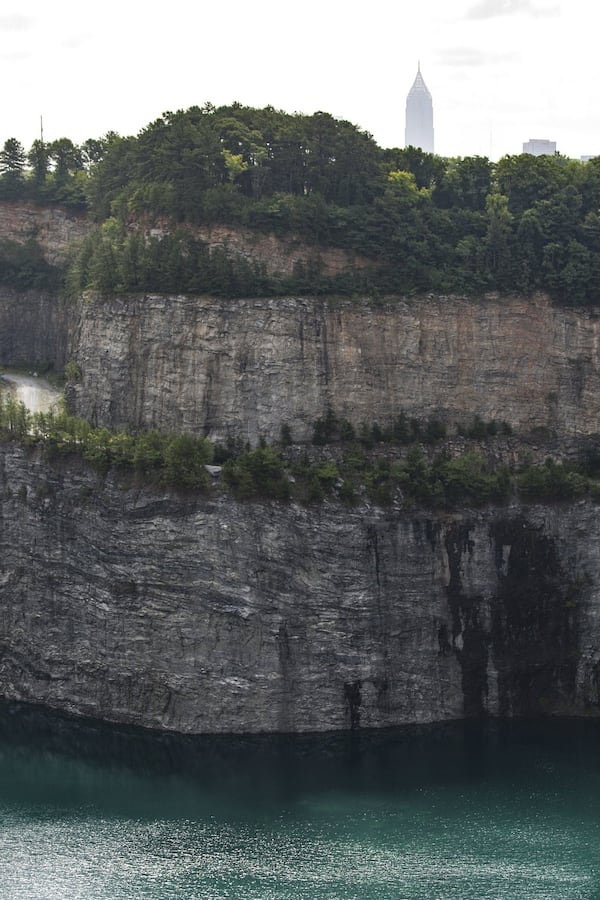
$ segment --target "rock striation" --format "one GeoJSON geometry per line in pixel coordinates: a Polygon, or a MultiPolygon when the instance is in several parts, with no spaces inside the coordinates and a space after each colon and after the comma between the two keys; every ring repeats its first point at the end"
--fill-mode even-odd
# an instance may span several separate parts
{"type": "Polygon", "coordinates": [[[18,291],[0,284],[0,366],[23,368],[42,371],[50,369],[62,371],[66,361],[70,315],[72,311],[53,292],[36,290],[18,291]]]}
{"type": "Polygon", "coordinates": [[[71,318],[69,355],[78,365],[83,376],[69,394],[75,412],[108,427],[154,427],[165,430],[185,429],[220,441],[232,436],[256,445],[260,437],[276,441],[285,422],[297,441],[311,438],[314,422],[330,408],[357,426],[362,422],[387,424],[402,411],[421,418],[435,415],[450,424],[471,421],[474,415],[507,422],[516,430],[546,429],[568,439],[600,431],[600,320],[596,309],[577,310],[555,307],[547,298],[487,297],[472,301],[462,298],[431,297],[384,302],[297,298],[230,300],[201,297],[153,295],[111,299],[87,295],[71,318]]]}
{"type": "Polygon", "coordinates": [[[5,447],[0,453],[0,577],[2,604],[0,623],[0,696],[98,718],[184,732],[304,731],[382,726],[487,715],[597,714],[600,707],[600,508],[591,504],[496,508],[452,514],[388,513],[365,507],[353,511],[330,503],[313,508],[267,503],[238,504],[216,491],[207,497],[178,496],[114,483],[73,464],[48,465],[34,451],[5,447]]]}

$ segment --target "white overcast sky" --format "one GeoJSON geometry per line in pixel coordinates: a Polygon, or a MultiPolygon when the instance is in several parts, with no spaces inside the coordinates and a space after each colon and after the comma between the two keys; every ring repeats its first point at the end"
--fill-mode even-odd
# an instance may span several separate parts
{"type": "Polygon", "coordinates": [[[528,138],[555,139],[559,151],[573,157],[600,153],[600,57],[594,0],[368,0],[302,0],[296,3],[279,0],[104,0],[95,4],[72,0],[3,0],[0,9],[0,79],[3,87],[0,142],[15,136],[28,148],[38,134],[41,114],[47,141],[66,135],[77,143],[113,130],[123,135],[135,134],[163,112],[210,101],[216,105],[233,102],[307,113],[322,110],[350,121],[371,133],[382,147],[404,146],[405,100],[420,59],[422,73],[433,97],[436,152],[451,156],[481,154],[497,158],[506,153],[518,153],[528,138]]]}

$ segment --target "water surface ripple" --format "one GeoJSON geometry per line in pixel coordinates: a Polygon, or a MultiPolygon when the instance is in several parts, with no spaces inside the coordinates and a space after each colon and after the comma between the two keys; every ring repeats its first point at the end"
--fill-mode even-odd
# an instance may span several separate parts
{"type": "Polygon", "coordinates": [[[70,721],[25,707],[5,706],[0,707],[0,897],[10,900],[118,900],[147,898],[276,900],[422,898],[600,898],[600,722],[573,721],[461,724],[331,736],[228,738],[180,738],[70,721]]]}

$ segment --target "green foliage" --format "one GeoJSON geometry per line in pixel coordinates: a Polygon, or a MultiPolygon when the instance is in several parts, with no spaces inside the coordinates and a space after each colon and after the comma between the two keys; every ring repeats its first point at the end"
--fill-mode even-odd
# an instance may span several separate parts
{"type": "Polygon", "coordinates": [[[146,237],[139,232],[128,232],[117,219],[111,217],[85,239],[68,272],[67,283],[71,295],[91,288],[106,294],[117,292],[144,292],[148,291],[209,293],[213,295],[226,297],[263,295],[275,291],[275,285],[268,280],[263,266],[221,249],[210,251],[205,243],[195,240],[182,231],[160,237],[146,237]]]}
{"type": "Polygon", "coordinates": [[[441,485],[444,505],[451,506],[464,502],[479,505],[493,501],[502,501],[508,498],[510,487],[510,477],[507,469],[501,466],[489,472],[482,457],[478,453],[468,452],[451,460],[443,456],[436,459],[432,465],[430,479],[441,485]]]}
{"type": "Polygon", "coordinates": [[[288,498],[290,494],[289,482],[280,452],[275,448],[260,448],[226,461],[223,467],[223,477],[234,493],[240,499],[246,499],[261,497],[284,500],[288,498]]]}
{"type": "Polygon", "coordinates": [[[6,438],[21,441],[27,441],[31,429],[32,417],[26,406],[21,402],[17,400],[15,395],[12,391],[0,392],[0,434],[6,438]]]}
{"type": "Polygon", "coordinates": [[[0,283],[19,290],[35,289],[42,290],[54,290],[61,286],[62,280],[62,271],[46,262],[39,245],[33,240],[21,243],[5,239],[0,239],[0,283]]]}
{"type": "Polygon", "coordinates": [[[0,153],[0,173],[3,177],[0,181],[0,199],[10,200],[16,198],[22,193],[24,168],[25,169],[27,158],[24,148],[16,138],[9,138],[5,142],[0,153]]]}
{"type": "Polygon", "coordinates": [[[340,474],[336,464],[332,461],[326,461],[317,466],[315,473],[324,493],[331,493],[336,483],[340,479],[340,474]]]}
{"type": "Polygon", "coordinates": [[[64,368],[64,376],[67,381],[76,382],[81,379],[81,372],[80,368],[77,363],[72,360],[68,360],[64,368]]]}
{"type": "Polygon", "coordinates": [[[499,422],[495,420],[484,421],[480,416],[476,415],[473,419],[470,424],[457,426],[458,432],[462,436],[472,440],[484,441],[499,434],[509,436],[512,432],[511,426],[505,421],[499,422]]]}
{"type": "Polygon", "coordinates": [[[528,463],[514,476],[505,465],[493,465],[473,450],[454,457],[442,452],[429,461],[418,444],[410,447],[401,461],[367,453],[359,442],[347,443],[343,456],[312,463],[307,458],[288,464],[279,448],[266,446],[263,441],[258,449],[242,451],[233,440],[217,454],[206,440],[186,433],[165,435],[153,430],[133,434],[94,427],[88,422],[61,411],[31,414],[11,391],[0,391],[0,437],[4,440],[40,446],[49,457],[66,456],[81,457],[102,474],[112,471],[184,491],[207,490],[209,483],[206,466],[214,460],[223,461],[222,480],[239,500],[262,498],[284,501],[292,498],[312,505],[332,496],[348,505],[355,505],[363,495],[376,505],[422,506],[451,509],[461,505],[476,506],[507,501],[515,491],[525,500],[570,501],[586,495],[600,502],[600,454],[595,446],[588,447],[580,463],[561,463],[548,459],[542,467],[528,463]]]}
{"type": "Polygon", "coordinates": [[[519,492],[527,499],[546,500],[571,500],[584,495],[588,488],[588,481],[585,475],[575,466],[571,464],[556,463],[552,459],[548,459],[544,466],[528,466],[518,475],[517,484],[519,492]]]}
{"type": "Polygon", "coordinates": [[[317,445],[323,445],[331,442],[339,438],[339,425],[337,417],[331,408],[327,408],[325,416],[315,421],[312,442],[317,445]]]}
{"type": "Polygon", "coordinates": [[[29,151],[27,159],[31,169],[33,185],[39,197],[43,190],[49,166],[49,155],[47,147],[42,140],[35,139],[29,151]]]}
{"type": "Polygon", "coordinates": [[[340,419],[330,407],[325,416],[315,421],[312,440],[313,444],[318,445],[339,442],[347,443],[357,440],[366,448],[372,448],[375,444],[384,443],[410,444],[420,440],[428,444],[434,444],[446,437],[447,430],[445,424],[433,416],[422,423],[415,418],[409,420],[404,412],[400,413],[390,425],[382,426],[377,422],[370,424],[362,422],[357,432],[352,423],[345,419],[340,419]]]}
{"type": "Polygon", "coordinates": [[[363,476],[368,496],[379,505],[389,505],[395,498],[405,502],[442,508],[452,508],[463,504],[479,506],[491,502],[502,502],[508,498],[511,488],[510,474],[504,466],[489,471],[482,457],[472,451],[453,458],[441,453],[429,464],[419,447],[409,449],[404,462],[392,463],[386,460],[378,460],[366,469],[363,476]]]}
{"type": "Polygon", "coordinates": [[[27,158],[24,148],[16,138],[10,138],[5,141],[2,151],[0,151],[0,173],[12,175],[22,175],[25,167],[27,158]]]}
{"type": "Polygon", "coordinates": [[[76,145],[67,136],[48,143],[36,139],[27,153],[15,138],[9,138],[0,152],[0,198],[64,204],[90,211],[100,228],[85,244],[67,279],[71,290],[211,292],[219,296],[272,295],[281,292],[411,294],[433,291],[477,293],[487,290],[530,292],[543,289],[564,304],[581,305],[600,303],[600,160],[582,163],[555,156],[508,155],[495,164],[483,157],[444,159],[415,148],[380,149],[371,136],[354,125],[321,111],[311,115],[289,114],[273,108],[255,109],[237,103],[219,107],[208,104],[166,112],[135,136],[122,137],[112,132],[76,145]],[[176,233],[175,226],[226,224],[300,238],[316,247],[335,246],[370,259],[372,265],[325,277],[317,251],[287,279],[272,279],[262,269],[226,250],[211,253],[186,230],[176,233]],[[144,229],[170,222],[163,240],[146,237],[144,229]]]}
{"type": "Polygon", "coordinates": [[[424,441],[428,444],[434,444],[446,438],[447,432],[446,425],[439,420],[433,418],[426,421],[423,437],[424,441]]]}
{"type": "Polygon", "coordinates": [[[165,438],[157,431],[152,429],[137,434],[133,452],[132,463],[135,470],[142,475],[153,480],[157,481],[163,466],[165,446],[165,438]]]}
{"type": "Polygon", "coordinates": [[[105,428],[94,428],[89,422],[62,412],[30,413],[22,403],[17,402],[12,392],[0,392],[0,433],[4,438],[41,445],[50,456],[65,455],[81,456],[102,474],[112,469],[139,475],[154,482],[186,490],[203,489],[208,486],[208,477],[205,466],[212,461],[213,447],[207,440],[185,433],[165,436],[153,430],[136,434],[121,432],[114,433],[105,428]]]}
{"type": "Polygon", "coordinates": [[[342,502],[354,504],[363,489],[369,499],[377,505],[386,507],[394,503],[411,506],[415,504],[438,508],[452,508],[462,505],[480,506],[492,502],[502,502],[508,499],[513,489],[511,475],[505,466],[490,468],[479,454],[471,452],[452,458],[445,454],[439,454],[430,463],[419,446],[409,448],[404,461],[394,461],[384,458],[371,459],[353,450],[346,454],[338,465],[330,461],[318,464],[296,463],[292,470],[294,478],[294,496],[306,502],[319,502],[333,492],[342,502]]]}
{"type": "Polygon", "coordinates": [[[208,484],[208,477],[205,467],[212,459],[211,445],[207,441],[196,438],[189,434],[184,433],[179,435],[171,435],[168,439],[164,451],[163,479],[166,484],[177,487],[187,489],[207,488],[208,484]]]}

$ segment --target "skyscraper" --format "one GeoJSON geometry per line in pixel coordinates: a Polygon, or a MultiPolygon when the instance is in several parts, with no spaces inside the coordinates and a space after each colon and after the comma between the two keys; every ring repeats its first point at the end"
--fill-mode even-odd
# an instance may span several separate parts
{"type": "Polygon", "coordinates": [[[529,141],[523,143],[523,154],[528,154],[536,156],[545,155],[554,155],[556,152],[556,142],[545,139],[530,139],[529,141]]]}
{"type": "Polygon", "coordinates": [[[416,78],[407,97],[406,106],[405,145],[418,147],[427,152],[434,153],[434,137],[432,97],[422,77],[419,62],[416,78]]]}

